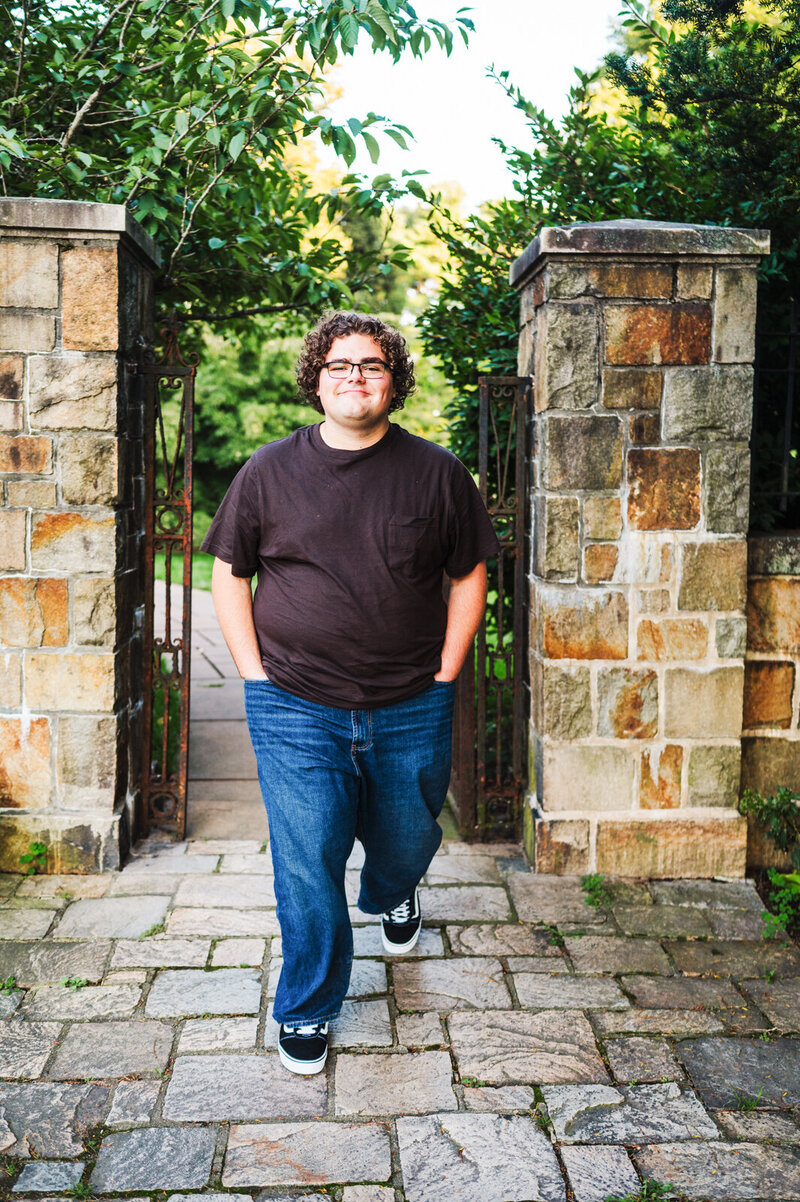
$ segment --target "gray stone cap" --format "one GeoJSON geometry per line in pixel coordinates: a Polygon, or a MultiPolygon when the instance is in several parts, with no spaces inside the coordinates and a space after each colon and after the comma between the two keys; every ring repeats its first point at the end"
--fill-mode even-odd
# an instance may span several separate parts
{"type": "Polygon", "coordinates": [[[121,234],[129,238],[150,261],[153,266],[160,266],[161,256],[156,243],[133,217],[125,205],[71,200],[32,198],[0,198],[0,231],[7,229],[72,233],[84,231],[98,233],[121,234]]]}
{"type": "Polygon", "coordinates": [[[509,276],[511,285],[520,288],[544,255],[552,253],[594,255],[614,254],[651,255],[738,255],[761,256],[770,252],[770,231],[639,220],[620,219],[604,222],[586,223],[560,227],[544,227],[511,266],[509,276]]]}

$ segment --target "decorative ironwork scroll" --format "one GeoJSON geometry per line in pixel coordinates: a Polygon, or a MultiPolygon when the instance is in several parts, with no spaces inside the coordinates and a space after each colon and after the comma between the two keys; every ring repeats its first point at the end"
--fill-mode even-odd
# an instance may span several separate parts
{"type": "Polygon", "coordinates": [[[479,487],[502,548],[496,561],[489,561],[489,592],[486,614],[476,637],[474,656],[469,655],[457,682],[453,737],[453,769],[451,785],[462,836],[468,839],[517,838],[520,832],[521,802],[524,778],[528,697],[525,618],[526,506],[526,434],[530,387],[529,378],[484,376],[479,378],[479,487]]]}
{"type": "Polygon", "coordinates": [[[143,379],[145,391],[145,554],[146,576],[144,639],[143,801],[148,825],[175,831],[179,838],[185,835],[188,764],[191,623],[193,405],[197,356],[183,357],[178,342],[179,327],[174,314],[162,332],[165,350],[159,361],[142,346],[135,370],[143,379]]]}

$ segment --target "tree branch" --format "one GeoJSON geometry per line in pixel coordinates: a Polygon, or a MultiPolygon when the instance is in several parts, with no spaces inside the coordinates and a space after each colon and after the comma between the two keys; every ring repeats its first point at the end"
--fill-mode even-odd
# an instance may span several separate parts
{"type": "Polygon", "coordinates": [[[252,308],[232,311],[225,313],[212,313],[208,311],[191,312],[186,316],[192,320],[200,320],[209,323],[221,322],[239,318],[290,311],[303,312],[311,310],[312,306],[308,304],[290,303],[260,306],[252,308]]]}

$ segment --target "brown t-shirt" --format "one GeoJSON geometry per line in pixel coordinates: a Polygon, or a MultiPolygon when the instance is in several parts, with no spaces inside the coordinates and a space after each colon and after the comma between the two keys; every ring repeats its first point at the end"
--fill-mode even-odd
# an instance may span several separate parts
{"type": "Polygon", "coordinates": [[[257,573],[254,618],[264,669],[274,683],[299,697],[333,707],[372,708],[409,698],[428,687],[439,668],[447,615],[442,593],[442,575],[459,578],[499,550],[492,524],[469,472],[453,454],[392,424],[382,440],[361,451],[333,449],[324,442],[316,424],[260,448],[235,477],[201,547],[231,565],[233,576],[248,578],[257,573]]]}

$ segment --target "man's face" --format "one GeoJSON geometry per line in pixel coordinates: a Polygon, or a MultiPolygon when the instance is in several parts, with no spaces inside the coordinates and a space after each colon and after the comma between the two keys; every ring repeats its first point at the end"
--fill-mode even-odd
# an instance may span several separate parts
{"type": "MultiPolygon", "coordinates": [[[[395,387],[387,367],[383,378],[365,378],[356,367],[343,379],[332,379],[324,366],[321,370],[317,391],[327,421],[330,425],[355,433],[378,432],[388,426],[388,414],[395,387]]],[[[333,340],[324,361],[346,360],[355,363],[371,360],[386,361],[380,345],[368,336],[355,333],[333,340]]]]}

